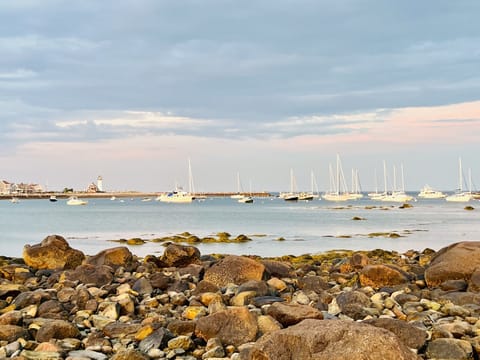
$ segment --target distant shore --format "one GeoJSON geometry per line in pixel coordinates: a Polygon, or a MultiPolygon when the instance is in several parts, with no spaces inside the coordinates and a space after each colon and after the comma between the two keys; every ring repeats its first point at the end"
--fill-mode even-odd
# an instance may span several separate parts
{"type": "MultiPolygon", "coordinates": [[[[70,192],[66,193],[62,192],[50,192],[27,194],[16,194],[0,195],[0,200],[9,200],[13,197],[20,199],[48,199],[52,196],[56,196],[57,199],[66,199],[71,196],[75,196],[83,198],[109,198],[113,197],[120,198],[143,198],[148,197],[153,198],[165,193],[167,192],[148,192],[127,191],[123,192],[99,192],[95,193],[89,192],[70,192]]],[[[219,197],[228,197],[239,193],[233,192],[203,192],[201,193],[195,193],[196,196],[219,197]]],[[[258,197],[270,197],[274,195],[267,192],[261,192],[249,193],[245,192],[240,194],[258,197]]]]}

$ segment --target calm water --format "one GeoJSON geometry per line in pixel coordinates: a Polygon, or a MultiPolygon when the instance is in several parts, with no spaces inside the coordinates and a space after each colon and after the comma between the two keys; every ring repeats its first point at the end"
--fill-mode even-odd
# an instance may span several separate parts
{"type": "MultiPolygon", "coordinates": [[[[465,204],[448,203],[443,200],[420,200],[412,203],[413,209],[399,209],[399,205],[376,202],[368,199],[336,204],[322,200],[292,203],[276,198],[255,199],[254,204],[241,204],[229,198],[211,198],[191,204],[170,204],[153,201],[144,203],[140,199],[130,200],[90,199],[88,206],[67,206],[64,199],[52,204],[47,200],[24,200],[15,205],[7,201],[0,201],[0,255],[21,256],[25,244],[36,244],[49,234],[58,234],[66,237],[71,246],[91,255],[118,244],[107,240],[135,237],[147,239],[181,233],[186,231],[201,237],[225,231],[233,236],[244,234],[252,237],[253,241],[240,244],[198,244],[201,253],[257,254],[263,256],[298,255],[336,249],[364,250],[379,248],[403,252],[409,249],[422,250],[427,247],[437,250],[451,243],[466,240],[480,240],[480,202],[472,201],[468,204],[479,208],[472,211],[464,210],[465,204]],[[403,236],[399,238],[371,237],[366,235],[376,232],[396,232],[403,236]],[[351,220],[354,216],[365,218],[360,221],[351,220]],[[286,240],[277,241],[281,236],[286,240]],[[389,207],[389,211],[380,208],[389,207]]],[[[131,246],[129,250],[140,256],[163,253],[162,244],[152,242],[139,246],[131,246]]]]}

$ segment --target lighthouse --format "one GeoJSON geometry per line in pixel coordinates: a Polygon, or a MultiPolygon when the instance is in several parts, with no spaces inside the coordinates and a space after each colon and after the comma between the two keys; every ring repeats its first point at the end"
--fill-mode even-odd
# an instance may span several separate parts
{"type": "Polygon", "coordinates": [[[97,188],[99,192],[103,192],[104,191],[103,188],[103,180],[102,176],[98,176],[97,179],[97,188]]]}

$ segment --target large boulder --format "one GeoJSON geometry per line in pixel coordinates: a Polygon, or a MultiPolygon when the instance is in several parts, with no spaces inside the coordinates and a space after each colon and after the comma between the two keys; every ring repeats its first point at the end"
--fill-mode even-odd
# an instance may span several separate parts
{"type": "Polygon", "coordinates": [[[119,267],[123,267],[128,271],[134,270],[138,264],[133,255],[127,247],[121,246],[103,250],[93,256],[87,258],[85,262],[87,264],[98,266],[106,265],[111,267],[115,269],[119,267]]]}
{"type": "Polygon", "coordinates": [[[111,267],[103,265],[104,266],[96,266],[88,264],[78,266],[75,270],[70,270],[65,272],[65,278],[71,281],[78,281],[84,284],[92,284],[98,287],[101,287],[112,282],[113,278],[113,270],[111,267]]]}
{"type": "Polygon", "coordinates": [[[41,326],[36,335],[36,342],[47,342],[54,339],[76,338],[80,336],[79,330],[71,323],[67,321],[61,320],[50,320],[44,322],[41,326]]]}
{"type": "Polygon", "coordinates": [[[261,338],[250,348],[243,350],[240,355],[240,359],[245,360],[302,360],[306,359],[325,360],[335,359],[340,360],[418,360],[419,358],[390,331],[369,325],[356,322],[337,320],[317,320],[307,319],[298,324],[285,329],[268,333],[261,338]]]}
{"type": "Polygon", "coordinates": [[[230,255],[221,260],[206,270],[204,277],[205,280],[220,287],[226,286],[227,284],[232,283],[239,285],[250,280],[262,280],[263,275],[265,268],[265,266],[259,262],[249,258],[241,256],[230,255]]]}
{"type": "Polygon", "coordinates": [[[428,267],[425,272],[425,279],[429,287],[435,287],[448,280],[469,280],[476,269],[480,267],[480,241],[466,241],[456,243],[441,249],[434,255],[428,267]]]}
{"type": "Polygon", "coordinates": [[[428,335],[426,331],[407,322],[391,318],[374,318],[372,319],[364,320],[363,323],[386,329],[390,331],[396,335],[402,342],[410,348],[419,349],[424,346],[427,339],[428,335]]]}
{"type": "Polygon", "coordinates": [[[233,345],[238,346],[245,343],[255,341],[258,330],[256,316],[249,311],[247,307],[232,307],[198,319],[195,330],[195,335],[206,340],[213,338],[217,338],[220,339],[223,345],[233,345]]]}
{"type": "Polygon", "coordinates": [[[82,263],[86,256],[79,250],[73,249],[64,238],[58,235],[49,235],[39,244],[31,245],[25,245],[23,251],[23,261],[29,266],[35,269],[47,269],[54,270],[73,269],[82,263]]]}
{"type": "Polygon", "coordinates": [[[200,263],[200,251],[196,247],[177,244],[169,244],[165,249],[161,259],[166,266],[171,267],[185,267],[191,264],[200,263]]]}

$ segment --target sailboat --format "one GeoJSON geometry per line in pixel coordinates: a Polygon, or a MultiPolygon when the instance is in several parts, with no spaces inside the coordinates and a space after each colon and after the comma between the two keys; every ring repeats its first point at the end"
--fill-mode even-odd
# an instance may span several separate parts
{"type": "Polygon", "coordinates": [[[463,191],[463,179],[462,162],[460,157],[459,159],[459,187],[457,192],[451,195],[446,197],[445,200],[449,202],[467,202],[473,199],[473,196],[471,190],[471,174],[469,171],[469,179],[470,191],[466,192],[463,191]]]}
{"type": "Polygon", "coordinates": [[[323,198],[328,201],[344,201],[351,200],[350,194],[347,192],[345,180],[343,172],[341,165],[340,157],[337,153],[336,170],[336,175],[333,174],[333,170],[331,164],[329,167],[330,179],[330,183],[331,191],[324,194],[323,198]],[[342,186],[342,191],[340,191],[340,186],[342,186]]]}
{"type": "Polygon", "coordinates": [[[245,196],[241,193],[243,192],[242,189],[239,172],[237,172],[237,193],[230,196],[230,198],[235,199],[241,199],[245,196]]]}
{"type": "MultiPolygon", "coordinates": [[[[253,197],[250,195],[242,195],[242,197],[237,200],[240,203],[253,203],[254,201],[253,197]]],[[[250,190],[249,194],[252,194],[252,185],[250,180],[250,190]]]]}
{"type": "Polygon", "coordinates": [[[363,195],[360,190],[360,184],[359,180],[358,169],[352,169],[352,187],[350,195],[350,199],[355,200],[363,198],[363,195]]]}
{"type": "Polygon", "coordinates": [[[378,170],[374,169],[374,177],[375,191],[373,192],[368,193],[368,197],[371,198],[376,199],[374,198],[379,198],[381,194],[378,191],[378,184],[377,175],[377,171],[378,170]]]}
{"type": "Polygon", "coordinates": [[[394,165],[393,170],[393,180],[394,184],[393,186],[393,190],[391,194],[388,194],[381,198],[382,201],[395,202],[407,202],[413,200],[412,196],[406,194],[404,188],[404,177],[403,164],[401,164],[401,172],[402,186],[401,190],[397,190],[396,181],[396,168],[394,165]]]}
{"type": "Polygon", "coordinates": [[[309,192],[303,192],[299,194],[299,200],[311,201],[312,200],[316,198],[320,198],[319,194],[318,187],[314,174],[313,169],[311,172],[311,191],[309,192]]]}
{"type": "Polygon", "coordinates": [[[293,173],[293,169],[290,169],[290,192],[285,193],[281,193],[280,196],[282,198],[286,201],[297,201],[299,198],[298,194],[295,192],[296,184],[295,178],[293,173]]]}
{"type": "Polygon", "coordinates": [[[188,160],[189,178],[189,192],[184,191],[181,187],[176,186],[174,190],[170,192],[159,195],[156,199],[157,201],[171,203],[191,203],[195,198],[193,191],[194,191],[193,186],[193,177],[192,175],[190,159],[188,160]]]}

